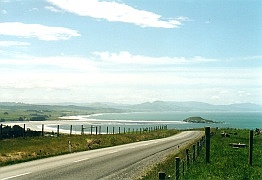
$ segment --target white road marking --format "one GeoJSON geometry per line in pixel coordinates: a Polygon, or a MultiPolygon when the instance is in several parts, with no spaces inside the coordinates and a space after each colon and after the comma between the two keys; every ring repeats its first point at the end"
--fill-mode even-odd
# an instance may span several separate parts
{"type": "Polygon", "coordinates": [[[109,154],[112,154],[118,152],[117,150],[113,151],[107,153],[109,154]]]}
{"type": "Polygon", "coordinates": [[[78,160],[72,162],[75,163],[83,161],[90,159],[91,158],[83,158],[85,159],[82,159],[78,160]]]}
{"type": "Polygon", "coordinates": [[[32,173],[30,172],[26,173],[25,173],[13,176],[4,178],[0,180],[6,180],[18,177],[30,174],[32,173]]]}

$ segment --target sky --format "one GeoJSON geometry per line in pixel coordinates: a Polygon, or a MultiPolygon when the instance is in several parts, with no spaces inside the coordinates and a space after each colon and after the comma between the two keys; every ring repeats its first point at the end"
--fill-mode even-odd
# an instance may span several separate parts
{"type": "Polygon", "coordinates": [[[76,103],[109,102],[131,104],[157,101],[199,101],[214,104],[253,103],[262,104],[262,0],[203,0],[199,1],[187,0],[45,0],[0,0],[0,102],[49,103],[55,103],[72,102],[76,103]]]}

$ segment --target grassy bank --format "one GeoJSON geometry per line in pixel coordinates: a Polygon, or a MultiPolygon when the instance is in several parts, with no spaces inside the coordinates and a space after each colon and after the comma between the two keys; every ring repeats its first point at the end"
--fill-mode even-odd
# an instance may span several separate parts
{"type": "MultiPolygon", "coordinates": [[[[249,145],[249,130],[221,129],[217,130],[213,130],[214,134],[211,139],[210,163],[206,165],[205,158],[205,148],[203,148],[199,156],[197,157],[195,162],[191,163],[185,171],[184,176],[181,174],[180,179],[262,179],[262,134],[254,136],[253,162],[253,166],[248,166],[248,147],[244,148],[234,148],[228,144],[233,143],[239,143],[249,145]],[[223,132],[230,133],[230,137],[222,137],[221,134],[223,132]]],[[[175,179],[175,157],[179,156],[183,160],[185,155],[185,150],[181,150],[179,154],[174,154],[170,155],[168,159],[164,162],[158,165],[147,174],[148,175],[142,179],[158,179],[158,172],[162,171],[171,176],[171,179],[175,179]]],[[[189,147],[190,151],[191,151],[192,147],[189,147]]]]}
{"type": "Polygon", "coordinates": [[[81,151],[112,146],[134,142],[153,139],[161,138],[170,136],[179,132],[175,130],[158,130],[156,131],[138,133],[107,135],[71,135],[73,136],[65,135],[61,135],[58,137],[31,137],[0,140],[0,166],[4,166],[6,165],[47,157],[69,153],[69,140],[71,145],[71,152],[76,152],[81,151]],[[98,143],[93,143],[91,142],[100,142],[98,143]]]}

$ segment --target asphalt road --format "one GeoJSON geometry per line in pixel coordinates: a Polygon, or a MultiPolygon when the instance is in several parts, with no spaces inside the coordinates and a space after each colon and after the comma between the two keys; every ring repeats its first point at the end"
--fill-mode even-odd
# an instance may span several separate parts
{"type": "Polygon", "coordinates": [[[90,180],[95,179],[133,179],[143,172],[148,167],[154,163],[158,162],[170,152],[178,149],[178,144],[180,147],[204,135],[202,131],[186,131],[170,137],[156,140],[144,141],[112,147],[69,154],[48,158],[12,165],[0,168],[0,180],[15,179],[27,179],[25,180],[34,179],[61,179],[65,180],[70,179],[86,179],[90,180]]]}

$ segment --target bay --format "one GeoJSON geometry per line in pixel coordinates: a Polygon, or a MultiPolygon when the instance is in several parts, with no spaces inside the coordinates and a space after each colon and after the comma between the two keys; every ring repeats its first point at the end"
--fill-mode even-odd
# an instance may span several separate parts
{"type": "Polygon", "coordinates": [[[203,128],[207,126],[215,128],[228,128],[247,129],[251,129],[262,128],[262,112],[226,112],[222,111],[216,112],[212,111],[208,112],[190,111],[171,111],[169,112],[141,112],[119,113],[106,113],[100,114],[84,115],[61,117],[61,120],[47,121],[37,121],[17,122],[7,123],[3,125],[19,125],[22,127],[25,123],[27,128],[35,130],[41,130],[43,123],[45,127],[45,131],[53,132],[57,132],[57,127],[59,124],[60,132],[63,133],[69,133],[70,127],[72,124],[72,134],[80,134],[83,127],[86,134],[94,133],[98,132],[105,133],[113,133],[139,131],[145,129],[150,129],[159,128],[165,126],[169,129],[184,129],[203,128]],[[182,121],[188,117],[192,117],[194,116],[199,116],[205,119],[212,120],[221,123],[188,123],[182,121]]]}
{"type": "Polygon", "coordinates": [[[169,128],[186,129],[203,127],[207,126],[216,127],[230,128],[249,129],[262,128],[262,112],[220,112],[222,111],[216,112],[202,112],[194,111],[190,112],[178,111],[171,111],[169,112],[144,112],[122,113],[107,113],[91,116],[88,118],[94,118],[97,120],[103,120],[120,121],[123,123],[132,122],[141,122],[141,124],[148,124],[146,125],[155,124],[167,124],[169,128]],[[212,120],[221,123],[212,123],[214,124],[206,123],[182,123],[183,120],[189,117],[193,117],[195,116],[199,116],[205,119],[212,120]]]}

